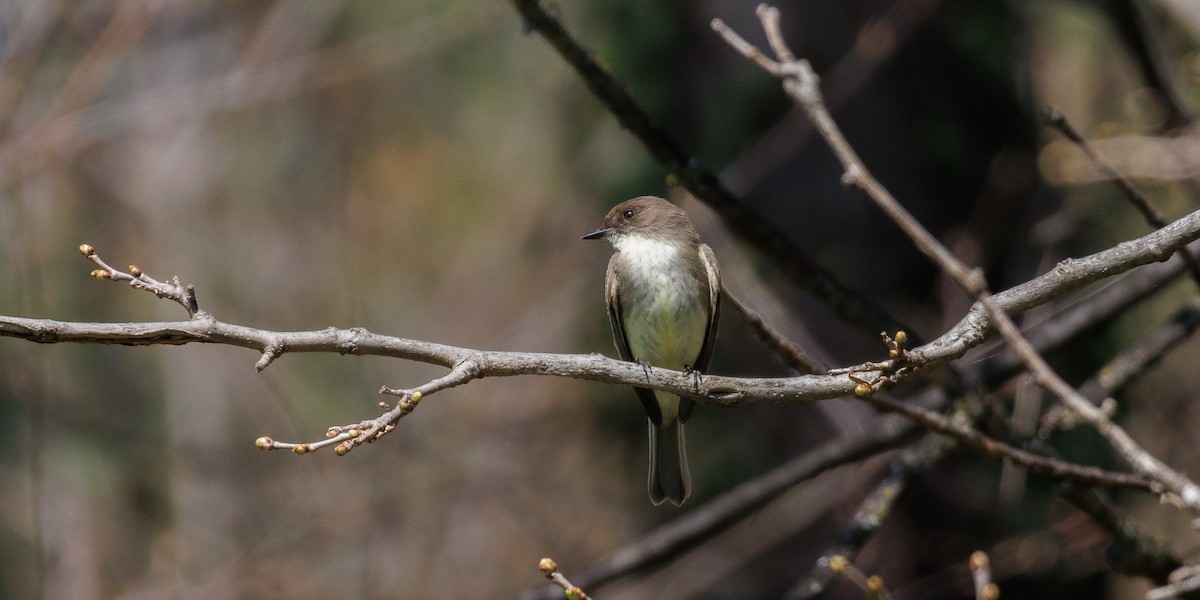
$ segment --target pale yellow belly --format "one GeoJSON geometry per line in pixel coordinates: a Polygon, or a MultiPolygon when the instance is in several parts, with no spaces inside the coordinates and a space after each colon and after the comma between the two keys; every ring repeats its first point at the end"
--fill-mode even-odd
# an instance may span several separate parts
{"type": "Polygon", "coordinates": [[[660,303],[644,311],[633,310],[633,314],[626,314],[626,333],[630,350],[635,359],[645,361],[653,366],[678,370],[693,367],[703,347],[704,337],[708,322],[707,307],[702,305],[694,308],[681,310],[673,303],[660,303]]]}

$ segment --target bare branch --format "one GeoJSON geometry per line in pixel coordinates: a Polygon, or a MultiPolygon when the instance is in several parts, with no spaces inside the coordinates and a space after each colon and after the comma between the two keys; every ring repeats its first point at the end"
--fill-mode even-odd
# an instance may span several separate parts
{"type": "MultiPolygon", "coordinates": [[[[1128,178],[1100,153],[1098,149],[1070,122],[1062,111],[1056,107],[1049,107],[1046,112],[1046,119],[1049,124],[1060,132],[1084,152],[1092,162],[1098,166],[1124,193],[1137,210],[1142,214],[1147,223],[1156,228],[1164,227],[1168,222],[1158,209],[1128,178]]],[[[1200,286],[1200,266],[1190,254],[1183,252],[1183,259],[1193,280],[1200,286]]]]}
{"type": "MultiPolygon", "coordinates": [[[[1103,289],[1058,310],[1056,314],[1032,326],[1026,333],[1031,343],[1042,352],[1057,348],[1082,332],[1108,322],[1126,309],[1158,292],[1168,288],[1167,283],[1182,273],[1185,265],[1177,254],[1166,262],[1151,264],[1124,275],[1103,289]]],[[[1022,365],[1020,359],[1007,348],[995,352],[985,347],[982,352],[989,356],[977,365],[975,379],[984,380],[996,380],[1013,375],[1022,365]]],[[[1200,248],[1200,244],[1193,244],[1189,246],[1189,253],[1195,254],[1200,248]]],[[[997,340],[997,345],[1002,345],[1004,340],[997,340]]]]}
{"type": "MultiPolygon", "coordinates": [[[[1016,325],[987,289],[982,273],[963,264],[933,237],[870,173],[844,137],[823,105],[816,76],[806,60],[789,60],[790,52],[777,52],[776,58],[785,74],[781,76],[785,93],[803,108],[844,167],[843,183],[859,188],[912,239],[917,247],[947,273],[983,307],[991,322],[1035,376],[1038,382],[1094,427],[1136,471],[1160,483],[1194,513],[1200,513],[1200,487],[1147,452],[1105,414],[1059,377],[1021,334],[1016,325]]],[[[760,7],[758,13],[768,37],[776,45],[783,45],[777,15],[771,7],[760,7]]]]}
{"type": "Polygon", "coordinates": [[[259,329],[218,321],[209,314],[190,321],[134,323],[87,323],[0,316],[0,337],[13,337],[41,343],[90,343],[146,346],[197,343],[223,344],[277,353],[312,352],[382,356],[439,365],[450,368],[469,361],[474,365],[476,377],[505,377],[521,375],[545,375],[636,386],[667,391],[713,405],[730,406],[746,403],[788,403],[820,400],[851,395],[856,383],[844,376],[814,375],[786,378],[746,378],[705,375],[699,383],[693,375],[660,368],[647,370],[638,364],[608,358],[598,354],[580,355],[477,350],[378,334],[359,328],[285,332],[259,329]]]}
{"type": "Polygon", "coordinates": [[[98,279],[104,279],[116,281],[127,281],[132,288],[147,291],[161,298],[171,300],[181,305],[194,318],[199,315],[200,311],[194,289],[192,285],[183,286],[177,276],[172,278],[169,283],[160,282],[143,273],[136,265],[129,265],[128,272],[124,272],[109,265],[101,259],[91,244],[80,244],[79,250],[83,255],[102,268],[92,271],[92,276],[98,279]]]}
{"type": "Polygon", "coordinates": [[[801,374],[814,374],[825,373],[828,369],[810,357],[778,330],[762,319],[760,315],[747,306],[726,287],[722,287],[721,296],[723,302],[737,310],[755,333],[773,351],[791,368],[801,374]]]}
{"type": "MultiPolygon", "coordinates": [[[[813,401],[851,395],[863,380],[876,382],[875,392],[958,357],[988,336],[991,320],[977,305],[960,322],[932,343],[904,352],[904,373],[897,373],[895,360],[844,369],[828,375],[806,375],[789,378],[737,378],[708,375],[699,383],[685,373],[658,369],[646,370],[637,365],[600,356],[484,351],[381,335],[360,328],[291,332],[269,331],[222,322],[196,307],[193,289],[174,280],[169,285],[156,281],[137,269],[137,275],[119,271],[98,258],[93,247],[84,244],[80,252],[101,267],[107,279],[128,280],[133,287],[146,290],[185,306],[194,317],[185,322],[132,323],[79,323],[0,316],[0,336],[21,338],[41,343],[90,343],[136,345],[177,345],[196,342],[224,344],[254,349],[262,353],[255,366],[259,371],[286,352],[321,352],[385,356],[435,364],[451,369],[469,361],[472,377],[449,376],[429,383],[430,389],[412,388],[426,394],[479,377],[527,375],[560,376],[669,391],[704,403],[727,406],[743,403],[780,403],[813,401]]],[[[1170,256],[1175,250],[1200,236],[1200,210],[1159,230],[1096,254],[1062,263],[1053,271],[993,297],[995,305],[1016,313],[1092,282],[1170,256]]],[[[337,441],[311,442],[321,447],[359,438],[348,433],[384,430],[403,415],[393,412],[371,420],[335,428],[337,441]]],[[[283,447],[272,441],[267,447],[283,447]]]]}
{"type": "Polygon", "coordinates": [[[884,478],[860,504],[849,524],[836,537],[836,541],[820,555],[807,575],[794,584],[785,596],[789,600],[803,600],[821,597],[835,580],[836,574],[831,568],[834,557],[841,557],[851,561],[856,559],[861,548],[884,523],[894,504],[914,476],[932,468],[954,444],[949,439],[938,435],[928,434],[904,450],[891,463],[884,478]]]}
{"type": "Polygon", "coordinates": [[[636,102],[627,88],[570,33],[559,19],[546,8],[544,0],[511,0],[523,19],[527,28],[540,34],[578,74],[588,88],[609,110],[628,131],[633,134],[673,178],[722,216],[725,222],[747,242],[759,249],[764,257],[773,261],[800,286],[822,299],[843,319],[868,331],[907,329],[905,325],[885,311],[870,299],[844,286],[825,270],[784,232],[757,214],[725,187],[715,173],[704,165],[701,160],[681,145],[636,102]]]}
{"type": "Polygon", "coordinates": [[[1115,473],[1092,467],[1087,467],[1048,457],[1014,447],[991,438],[959,420],[922,408],[914,404],[898,401],[882,395],[873,395],[862,398],[880,409],[904,415],[929,429],[949,436],[959,443],[988,455],[1007,461],[1048,477],[1093,486],[1142,489],[1156,493],[1163,491],[1161,486],[1152,483],[1141,476],[1124,473],[1115,473]]]}
{"type": "Polygon", "coordinates": [[[256,446],[265,451],[280,449],[289,449],[298,454],[302,454],[335,444],[335,453],[340,456],[347,454],[358,445],[375,442],[395,429],[396,422],[413,411],[425,395],[466,383],[480,376],[476,363],[468,359],[455,365],[449,374],[412,389],[395,389],[385,386],[380,389],[380,393],[401,397],[393,409],[385,401],[379,404],[386,412],[378,418],[365,420],[354,424],[330,427],[326,434],[326,440],[304,443],[279,442],[267,437],[261,437],[256,440],[256,446]]]}
{"type": "MultiPolygon", "coordinates": [[[[743,483],[705,505],[653,531],[640,540],[616,551],[608,558],[582,572],[576,580],[586,588],[593,588],[634,572],[638,572],[684,551],[719,533],[798,484],[829,470],[890,449],[919,430],[909,421],[895,417],[886,419],[866,435],[831,442],[797,457],[759,477],[743,483]]],[[[521,600],[549,600],[555,596],[546,589],[529,590],[517,597],[521,600]]]]}

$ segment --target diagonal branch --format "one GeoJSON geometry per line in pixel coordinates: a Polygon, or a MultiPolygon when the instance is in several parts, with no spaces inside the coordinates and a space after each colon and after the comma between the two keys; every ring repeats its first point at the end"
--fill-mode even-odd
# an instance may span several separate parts
{"type": "MultiPolygon", "coordinates": [[[[581,572],[577,580],[584,588],[594,588],[628,574],[641,571],[672,557],[730,527],[796,485],[834,468],[886,451],[918,431],[911,422],[891,417],[864,436],[832,441],[776,467],[763,476],[743,483],[696,510],[691,511],[651,532],[643,538],[618,550],[606,559],[581,572]]],[[[519,600],[549,600],[562,596],[560,592],[549,586],[519,594],[519,600]]]]}
{"type": "Polygon", "coordinates": [[[981,272],[968,267],[957,259],[942,245],[872,176],[840,131],[824,106],[816,76],[807,61],[794,59],[783,41],[777,9],[761,4],[757,12],[776,54],[776,60],[767,59],[761,52],[747,53],[744,49],[748,44],[735,33],[719,20],[714,20],[713,27],[745,55],[782,80],[785,93],[803,108],[844,166],[843,182],[861,190],[907,234],[918,248],[947,273],[977,301],[972,313],[980,306],[997,330],[1035,376],[1038,382],[1105,437],[1121,457],[1139,473],[1161,484],[1194,514],[1200,514],[1200,487],[1147,452],[1120,427],[1111,421],[1106,413],[1091,403],[1052,370],[1041,355],[1026,340],[1013,321],[988,290],[981,272]]]}
{"type": "MultiPolygon", "coordinates": [[[[1160,210],[1120,170],[1102,155],[1096,147],[1071,123],[1060,109],[1051,106],[1046,113],[1046,120],[1050,125],[1058,130],[1085,153],[1094,164],[1121,189],[1125,196],[1143,216],[1147,223],[1156,228],[1164,227],[1168,223],[1160,210]]],[[[1190,254],[1183,252],[1182,256],[1191,277],[1196,283],[1200,285],[1200,266],[1190,254]]]]}
{"type": "Polygon", "coordinates": [[[745,241],[758,248],[764,256],[773,261],[801,287],[827,302],[839,317],[870,332],[906,329],[904,325],[868,298],[844,286],[792,241],[789,235],[755,213],[739,198],[726,188],[714,172],[681,145],[636,102],[626,87],[581,44],[567,30],[561,21],[544,4],[544,0],[512,0],[529,30],[538,32],[578,74],[588,88],[669,173],[695,196],[721,215],[725,222],[745,241]]]}

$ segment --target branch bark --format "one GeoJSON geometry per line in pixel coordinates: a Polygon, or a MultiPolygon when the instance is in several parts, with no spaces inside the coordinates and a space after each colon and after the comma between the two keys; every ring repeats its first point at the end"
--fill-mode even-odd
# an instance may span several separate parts
{"type": "MultiPolygon", "coordinates": [[[[87,343],[137,345],[177,345],[191,343],[217,343],[259,350],[263,354],[256,366],[261,371],[275,358],[288,352],[317,352],[385,356],[451,367],[469,358],[477,363],[481,378],[526,375],[560,376],[616,384],[636,385],[680,394],[704,403],[727,406],[743,403],[802,402],[852,395],[856,383],[845,375],[805,375],[787,378],[744,378],[707,375],[697,384],[691,375],[662,369],[645,370],[638,365],[597,355],[562,355],[541,353],[485,351],[377,334],[360,328],[286,332],[265,330],[223,322],[201,311],[190,321],[135,323],[92,323],[0,316],[0,336],[20,338],[39,343],[87,343]]],[[[993,303],[1008,314],[1016,314],[1106,277],[1110,277],[1145,264],[1165,260],[1179,248],[1200,237],[1200,210],[1149,234],[1085,257],[1063,261],[1052,271],[992,297],[993,303]]],[[[992,320],[978,301],[963,319],[937,339],[909,351],[909,360],[920,372],[955,359],[988,337],[992,320]]],[[[859,373],[865,379],[873,373],[859,373]]]]}

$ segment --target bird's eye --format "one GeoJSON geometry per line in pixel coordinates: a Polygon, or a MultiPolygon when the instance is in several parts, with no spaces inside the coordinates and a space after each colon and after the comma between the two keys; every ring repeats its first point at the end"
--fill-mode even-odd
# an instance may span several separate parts
{"type": "Polygon", "coordinates": [[[635,211],[631,209],[626,209],[622,214],[623,218],[628,219],[630,219],[634,217],[635,211]]]}

